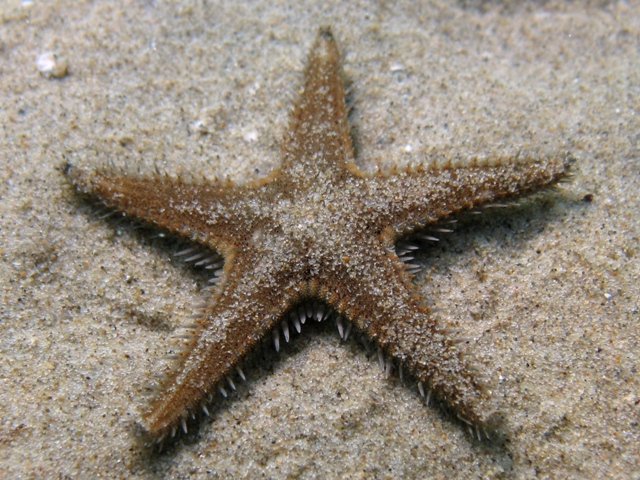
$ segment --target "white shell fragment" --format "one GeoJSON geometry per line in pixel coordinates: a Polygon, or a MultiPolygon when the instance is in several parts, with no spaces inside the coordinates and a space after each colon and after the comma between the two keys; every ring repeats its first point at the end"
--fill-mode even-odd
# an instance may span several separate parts
{"type": "Polygon", "coordinates": [[[36,60],[36,67],[41,74],[47,78],[53,77],[58,78],[64,77],[67,73],[68,67],[68,62],[64,57],[52,51],[48,51],[39,55],[36,60]]]}

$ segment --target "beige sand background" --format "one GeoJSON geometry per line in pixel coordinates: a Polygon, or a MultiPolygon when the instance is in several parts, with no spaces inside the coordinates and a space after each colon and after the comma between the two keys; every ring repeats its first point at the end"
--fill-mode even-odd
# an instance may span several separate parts
{"type": "Polygon", "coordinates": [[[636,2],[352,2],[60,1],[56,2],[5,0],[0,5],[0,309],[0,477],[13,478],[640,478],[639,265],[640,8],[636,2]],[[434,407],[424,407],[414,386],[384,378],[375,358],[355,341],[341,342],[334,330],[311,329],[271,362],[247,372],[250,381],[208,421],[164,456],[149,455],[136,440],[135,420],[145,404],[144,387],[162,366],[172,332],[184,320],[204,281],[170,255],[177,247],[125,222],[98,219],[99,214],[75,200],[58,169],[66,159],[93,166],[111,161],[150,172],[155,168],[242,180],[266,174],[278,161],[278,147],[301,76],[301,68],[319,25],[331,24],[345,57],[345,72],[354,84],[352,122],[362,168],[421,161],[441,152],[457,156],[571,151],[579,161],[573,182],[554,195],[466,221],[418,258],[426,267],[416,282],[444,321],[470,339],[460,347],[493,384],[493,395],[509,423],[505,445],[473,442],[461,424],[434,407]],[[50,50],[69,61],[68,76],[47,79],[36,69],[36,57],[50,50]]]}

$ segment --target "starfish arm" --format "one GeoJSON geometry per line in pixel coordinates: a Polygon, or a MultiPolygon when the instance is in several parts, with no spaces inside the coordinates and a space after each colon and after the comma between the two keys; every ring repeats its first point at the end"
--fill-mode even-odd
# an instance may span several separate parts
{"type": "Polygon", "coordinates": [[[312,179],[319,174],[329,172],[335,174],[346,173],[345,162],[353,159],[354,153],[349,130],[340,52],[329,28],[321,28],[308,57],[304,78],[305,82],[300,96],[292,112],[288,132],[283,141],[283,158],[282,167],[289,175],[301,179],[312,179]],[[305,167],[300,172],[296,167],[301,165],[305,167]]]}
{"type": "Polygon", "coordinates": [[[460,418],[477,426],[487,426],[492,418],[493,411],[487,406],[488,400],[481,385],[455,348],[452,340],[445,329],[440,328],[405,271],[406,267],[392,251],[384,248],[382,244],[372,241],[358,252],[350,252],[350,258],[356,259],[359,255],[367,259],[367,272],[359,270],[343,274],[339,282],[332,280],[333,288],[326,293],[326,300],[337,312],[353,321],[358,328],[366,333],[385,352],[406,368],[426,387],[435,392],[439,399],[455,411],[460,418]]]}
{"type": "Polygon", "coordinates": [[[264,186],[264,181],[236,186],[231,181],[200,184],[188,183],[181,179],[167,176],[161,177],[132,177],[104,172],[87,170],[76,167],[67,167],[67,174],[78,191],[91,197],[95,197],[108,207],[136,219],[152,223],[171,232],[187,237],[217,249],[222,241],[225,245],[232,244],[254,221],[256,225],[268,223],[266,217],[270,216],[267,209],[256,211],[250,208],[252,198],[256,200],[253,204],[268,205],[266,198],[271,195],[274,190],[264,186]]]}
{"type": "Polygon", "coordinates": [[[142,425],[152,438],[162,439],[184,421],[210,399],[215,389],[234,374],[242,361],[280,320],[287,309],[298,301],[306,286],[294,276],[273,272],[269,266],[272,262],[253,254],[232,255],[225,267],[225,274],[217,293],[203,313],[193,340],[186,347],[185,360],[179,372],[158,388],[161,393],[142,417],[142,425]]]}
{"type": "Polygon", "coordinates": [[[460,167],[449,165],[440,168],[435,166],[414,168],[377,176],[369,179],[365,182],[368,195],[376,205],[374,211],[382,228],[391,228],[393,239],[437,221],[457,211],[471,209],[529,194],[550,186],[566,177],[572,161],[570,157],[555,157],[542,160],[537,159],[499,160],[488,162],[473,161],[468,165],[460,167]]]}

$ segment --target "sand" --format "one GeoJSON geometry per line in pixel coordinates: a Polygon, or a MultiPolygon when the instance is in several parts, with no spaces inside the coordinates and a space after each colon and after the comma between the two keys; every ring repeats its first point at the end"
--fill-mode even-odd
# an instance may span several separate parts
{"type": "Polygon", "coordinates": [[[640,478],[639,293],[640,7],[629,2],[338,2],[312,1],[293,6],[282,2],[33,2],[13,0],[0,5],[0,179],[0,477],[10,478],[640,478]],[[162,455],[150,454],[137,439],[136,419],[146,403],[144,388],[164,366],[172,332],[184,321],[206,280],[171,255],[180,245],[102,213],[77,200],[59,169],[67,160],[96,167],[109,162],[136,170],[225,177],[239,182],[264,175],[279,162],[278,149],[308,50],[319,25],[331,25],[345,57],[345,73],[353,83],[353,131],[362,168],[420,162],[440,154],[457,156],[572,153],[577,159],[574,178],[559,190],[516,206],[466,219],[417,258],[425,267],[415,282],[443,321],[469,340],[460,346],[487,380],[507,422],[504,442],[475,442],[459,422],[435,406],[425,406],[415,387],[379,370],[376,357],[353,339],[343,343],[332,328],[311,328],[283,351],[253,369],[232,399],[219,404],[210,420],[162,455]]]}

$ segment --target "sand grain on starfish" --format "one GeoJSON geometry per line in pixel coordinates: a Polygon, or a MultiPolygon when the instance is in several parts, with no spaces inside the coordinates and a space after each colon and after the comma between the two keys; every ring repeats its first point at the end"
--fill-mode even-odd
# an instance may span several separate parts
{"type": "MultiPolygon", "coordinates": [[[[98,199],[110,208],[168,230],[224,257],[224,264],[209,301],[198,306],[180,368],[165,383],[140,422],[150,435],[160,440],[174,434],[178,425],[187,430],[186,419],[198,410],[208,413],[207,404],[216,390],[226,396],[228,388],[235,388],[233,380],[244,358],[264,339],[272,336],[277,349],[282,335],[288,342],[291,324],[298,332],[306,320],[335,319],[342,337],[349,335],[352,324],[376,343],[387,373],[395,361],[417,379],[422,396],[436,396],[468,424],[481,427],[491,421],[493,410],[486,405],[486,395],[473,373],[462,360],[447,332],[440,328],[410,280],[415,266],[407,266],[410,247],[403,247],[399,258],[395,245],[402,237],[435,223],[460,210],[476,208],[540,190],[561,180],[566,174],[569,162],[566,158],[470,160],[465,166],[444,165],[407,168],[369,175],[356,168],[349,129],[340,55],[330,29],[321,29],[308,57],[303,90],[294,108],[282,146],[281,166],[262,179],[242,184],[215,181],[196,183],[167,176],[136,177],[108,171],[95,171],[69,166],[66,171],[79,192],[98,199]]],[[[218,258],[201,256],[197,249],[183,253],[193,260],[221,266],[218,258]]]]}

